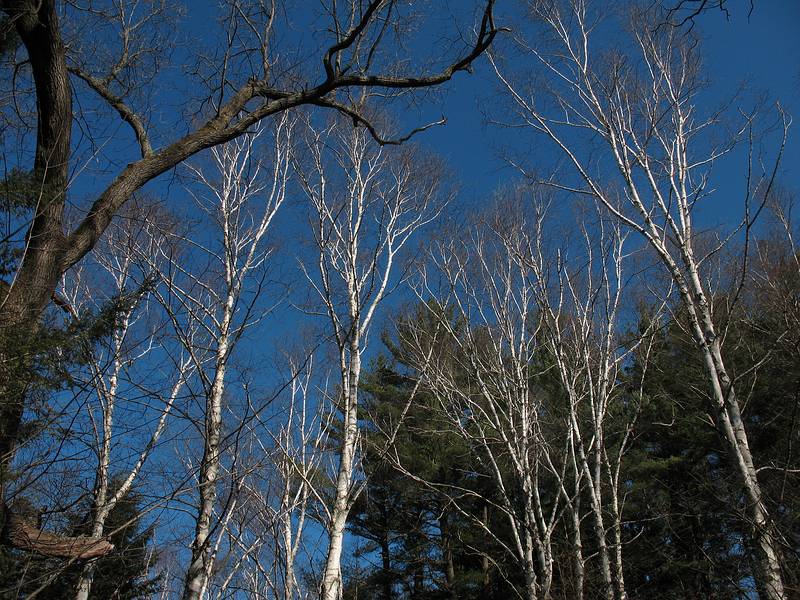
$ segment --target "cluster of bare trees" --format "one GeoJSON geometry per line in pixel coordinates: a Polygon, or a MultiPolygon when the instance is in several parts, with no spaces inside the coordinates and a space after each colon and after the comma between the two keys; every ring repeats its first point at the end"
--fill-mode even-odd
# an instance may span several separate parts
{"type": "MultiPolygon", "coordinates": [[[[727,454],[756,589],[766,598],[789,598],[782,556],[793,543],[773,524],[733,378],[726,367],[725,326],[713,309],[713,264],[730,243],[745,244],[734,288],[743,290],[756,220],[772,199],[790,118],[780,112],[782,135],[769,168],[753,158],[755,115],[747,114],[730,137],[711,143],[724,112],[701,117],[699,49],[683,27],[659,26],[665,14],[638,13],[627,26],[629,47],[595,53],[596,8],[583,1],[525,3],[525,23],[497,48],[493,1],[481,2],[455,57],[439,62],[403,54],[407,23],[433,9],[390,0],[326,2],[322,14],[330,38],[315,62],[296,62],[276,50],[284,10],[274,2],[225,2],[221,20],[226,42],[195,59],[198,94],[181,109],[193,115],[177,135],[155,126],[166,117],[146,102],[161,74],[177,15],[164,3],[3,1],[3,36],[17,36],[5,61],[21,74],[8,80],[16,109],[2,103],[4,127],[36,107],[35,147],[19,133],[20,154],[31,156],[22,216],[2,245],[19,246],[0,290],[0,539],[10,549],[62,559],[29,585],[9,592],[35,597],[73,569],[75,598],[88,600],[102,559],[114,553],[108,516],[134,491],[146,498],[136,518],[152,524],[162,551],[148,559],[143,574],[159,572],[162,598],[347,598],[348,524],[366,488],[363,374],[392,294],[414,301],[426,318],[397,327],[414,388],[389,429],[368,430],[379,461],[441,499],[440,534],[445,536],[445,510],[470,523],[504,558],[482,552],[483,570],[513,563],[523,575],[519,598],[632,598],[626,584],[627,488],[622,465],[635,440],[651,350],[667,319],[677,318],[694,342],[711,391],[708,410],[727,454]],[[559,155],[551,175],[535,155],[513,161],[527,179],[488,208],[420,244],[424,228],[448,215],[449,196],[441,163],[408,140],[428,125],[395,135],[373,103],[446,82],[486,53],[512,117],[494,119],[530,133],[559,155]],[[471,486],[435,483],[406,464],[393,445],[418,394],[431,398],[436,419],[462,441],[486,485],[471,486]],[[729,233],[709,241],[695,230],[695,208],[711,194],[714,164],[743,144],[750,149],[740,223],[729,233]],[[82,178],[106,144],[118,151],[114,134],[103,140],[109,113],[131,130],[138,153],[88,184],[82,178]],[[69,356],[69,383],[41,385],[39,338],[52,328],[74,333],[75,341],[55,342],[57,357],[69,356]],[[21,514],[22,500],[41,503],[49,496],[56,516],[70,501],[86,505],[79,529],[21,514]],[[170,203],[140,195],[144,185],[172,170],[183,192],[160,190],[170,203]],[[564,235],[562,201],[568,201],[580,224],[564,235]],[[93,27],[107,48],[96,53],[84,36],[93,27]],[[71,139],[75,123],[86,124],[92,143],[71,139]],[[67,210],[78,195],[92,198],[83,209],[67,210]],[[569,581],[556,557],[569,556],[569,581]]],[[[778,210],[796,261],[790,216],[778,210]]],[[[454,578],[450,550],[446,552],[448,586],[454,578]]]]}
{"type": "Polygon", "coordinates": [[[436,245],[419,277],[415,292],[436,323],[435,328],[405,325],[402,329],[403,345],[411,350],[408,364],[419,372],[424,387],[435,397],[445,418],[475,452],[478,462],[491,478],[492,494],[481,499],[506,518],[512,538],[500,539],[485,511],[476,517],[460,506],[458,500],[473,501],[476,491],[442,489],[456,507],[518,562],[525,574],[524,599],[552,597],[556,530],[569,526],[574,562],[573,597],[584,597],[584,535],[589,535],[599,555],[605,598],[626,598],[622,560],[620,466],[636,416],[636,392],[621,389],[621,369],[633,352],[645,356],[663,307],[654,309],[650,324],[637,339],[622,343],[620,322],[632,253],[619,223],[599,218],[594,226],[583,223],[581,245],[553,246],[547,203],[518,193],[515,202],[504,202],[482,217],[467,240],[452,237],[436,245]],[[604,421],[611,410],[624,402],[631,419],[621,431],[608,432],[604,421]],[[557,406],[537,379],[553,368],[565,393],[557,406]],[[447,348],[446,354],[433,362],[428,359],[431,347],[447,348]],[[593,522],[588,534],[582,524],[587,518],[593,522]],[[589,500],[588,512],[581,499],[589,500]]]}
{"type": "Polygon", "coordinates": [[[750,162],[742,193],[744,217],[732,234],[707,248],[699,249],[693,221],[694,209],[710,193],[710,172],[717,161],[733,148],[736,138],[751,131],[753,116],[746,116],[735,138],[713,142],[709,130],[720,122],[720,113],[701,117],[696,101],[700,87],[699,56],[690,40],[673,27],[654,27],[646,20],[632,23],[631,44],[635,44],[633,56],[596,56],[590,43],[595,18],[587,2],[575,2],[566,7],[530,7],[553,41],[555,49],[542,50],[520,39],[519,43],[555,77],[550,93],[555,109],[517,83],[497,61],[492,61],[498,77],[517,108],[523,123],[550,140],[571,166],[577,178],[552,185],[592,198],[622,227],[640,237],[655,254],[668,273],[688,317],[688,329],[699,348],[712,392],[715,423],[725,438],[747,502],[749,527],[758,553],[758,580],[766,597],[785,598],[775,533],[770,526],[733,381],[726,369],[721,344],[723,334],[712,312],[705,267],[728,240],[741,231],[747,236],[755,218],[771,192],[790,120],[782,113],[783,134],[774,168],[768,168],[759,176],[750,162]],[[598,166],[581,144],[596,140],[603,145],[602,163],[598,166]]]}
{"type": "MultiPolygon", "coordinates": [[[[178,511],[189,561],[184,575],[167,583],[185,598],[225,597],[231,589],[247,589],[254,597],[299,598],[321,593],[326,598],[341,598],[343,544],[349,510],[363,486],[358,467],[360,438],[357,412],[361,362],[380,303],[402,281],[403,249],[415,233],[438,215],[442,206],[437,161],[422,162],[411,146],[390,149],[377,143],[366,128],[353,129],[348,122],[334,121],[317,130],[310,120],[284,114],[270,124],[210,150],[207,164],[189,165],[187,189],[191,202],[186,213],[198,222],[185,224],[148,203],[132,206],[94,254],[95,262],[64,276],[58,301],[74,320],[105,301],[95,295],[105,284],[108,298],[116,298],[108,342],[90,352],[83,384],[89,392],[81,411],[86,413],[88,462],[97,462],[91,496],[89,537],[100,556],[109,552],[104,525],[110,512],[134,487],[152,489],[156,498],[147,511],[178,511]],[[312,299],[304,301],[303,311],[323,317],[324,324],[306,340],[313,349],[294,343],[270,377],[237,359],[245,346],[262,356],[266,349],[248,331],[262,328],[285,294],[282,286],[270,282],[269,260],[276,244],[272,230],[292,179],[308,200],[308,251],[297,257],[312,299]],[[310,585],[298,578],[316,560],[322,560],[319,582],[310,585]],[[151,456],[178,466],[148,467],[151,456]],[[336,357],[331,368],[318,366],[331,353],[336,357]]],[[[76,597],[90,598],[96,557],[82,565],[76,597]]],[[[60,540],[75,552],[74,538],[60,540]]],[[[60,577],[56,570],[43,586],[60,577]]]]}
{"type": "MultiPolygon", "coordinates": [[[[405,20],[425,16],[400,3],[383,1],[332,3],[319,14],[331,36],[313,60],[297,63],[275,47],[287,17],[277,2],[229,2],[222,6],[219,47],[187,57],[197,67],[179,117],[190,115],[177,134],[156,124],[170,120],[150,99],[167,72],[179,11],[165,3],[67,3],[47,2],[3,2],[4,62],[16,75],[4,80],[15,102],[3,103],[4,123],[20,123],[15,141],[32,162],[12,167],[26,170],[31,216],[5,243],[17,241],[24,247],[4,285],[0,320],[3,330],[0,436],[2,539],[20,548],[76,560],[109,553],[111,546],[102,538],[105,515],[132,486],[164,432],[170,414],[186,388],[180,415],[191,423],[180,458],[188,473],[174,497],[197,491],[188,511],[196,524],[183,595],[192,599],[206,594],[226,527],[237,510],[234,495],[245,488],[245,468],[231,443],[265,411],[245,393],[247,423],[228,423],[230,362],[248,327],[265,315],[257,300],[265,285],[266,234],[285,196],[291,153],[292,108],[308,105],[330,109],[363,126],[376,143],[390,142],[368,116],[366,102],[374,93],[389,97],[447,82],[456,72],[468,70],[496,36],[491,0],[478,8],[469,38],[445,60],[404,59],[401,41],[405,20]],[[107,260],[118,292],[129,285],[128,264],[138,263],[149,279],[109,324],[114,341],[104,357],[90,357],[90,385],[96,388],[99,408],[89,412],[98,459],[93,496],[91,536],[59,539],[37,529],[14,512],[8,471],[24,440],[21,429],[25,413],[30,409],[31,355],[23,341],[42,328],[41,319],[66,273],[66,288],[78,290],[69,271],[93,250],[124,205],[147,183],[210,147],[220,182],[198,170],[193,172],[211,191],[209,197],[197,196],[198,208],[206,212],[215,230],[212,240],[189,240],[180,226],[169,232],[157,217],[132,238],[124,256],[107,260]],[[109,466],[117,461],[114,414],[119,412],[120,374],[148,357],[136,347],[127,357],[130,327],[154,301],[167,316],[170,360],[175,364],[175,384],[152,408],[158,421],[120,486],[109,488],[109,466]],[[69,196],[76,195],[88,151],[90,162],[117,144],[109,117],[130,128],[139,153],[98,187],[94,181],[83,184],[94,197],[82,214],[67,216],[69,196]],[[278,118],[272,163],[262,163],[250,153],[261,121],[278,118]],[[73,123],[85,124],[90,143],[72,140],[73,123]],[[27,135],[28,111],[36,113],[35,146],[27,135]],[[225,498],[219,494],[224,482],[232,482],[225,498]],[[271,172],[271,181],[262,180],[263,171],[271,172]]],[[[418,205],[406,191],[408,176],[396,170],[394,198],[389,183],[372,190],[374,173],[360,162],[353,168],[366,171],[367,181],[354,183],[348,233],[342,230],[337,199],[308,187],[320,215],[319,245],[321,272],[326,276],[328,260],[348,284],[350,308],[339,317],[331,305],[331,317],[340,347],[347,440],[340,450],[336,509],[331,514],[332,547],[325,580],[326,598],[338,590],[338,556],[354,468],[356,440],[353,421],[360,356],[374,310],[386,291],[396,252],[414,230],[426,220],[407,217],[418,205]],[[383,216],[373,263],[367,262],[357,240],[375,232],[360,225],[383,216]],[[385,272],[375,288],[371,272],[380,263],[385,272]]],[[[339,286],[326,279],[320,288],[327,303],[338,302],[339,286]]],[[[81,575],[82,598],[91,585],[92,564],[81,575]]],[[[159,345],[144,341],[146,351],[159,345]]],[[[79,308],[62,301],[71,313],[79,308]]]]}

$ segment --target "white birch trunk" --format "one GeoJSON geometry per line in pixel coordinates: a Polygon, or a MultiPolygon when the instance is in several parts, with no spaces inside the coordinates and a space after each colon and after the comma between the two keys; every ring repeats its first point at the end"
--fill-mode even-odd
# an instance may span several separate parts
{"type": "MultiPolygon", "coordinates": [[[[177,367],[176,380],[164,405],[156,425],[133,464],[113,492],[110,488],[110,469],[113,462],[112,454],[114,441],[120,434],[115,432],[115,413],[125,370],[136,362],[144,362],[154,348],[154,344],[146,344],[132,355],[124,346],[145,300],[143,295],[133,299],[132,305],[117,317],[106,359],[110,359],[110,373],[106,376],[103,371],[102,358],[92,354],[89,363],[91,382],[100,407],[101,423],[99,429],[95,427],[98,445],[98,455],[91,510],[91,537],[102,538],[105,534],[105,527],[109,514],[131,490],[165,429],[174,401],[185,383],[189,364],[181,361],[177,367]]],[[[137,226],[129,229],[122,225],[114,227],[105,240],[104,246],[94,254],[102,271],[114,280],[114,291],[121,296],[129,292],[126,287],[137,284],[133,275],[136,253],[146,251],[161,242],[160,238],[145,236],[143,240],[137,226]]],[[[92,559],[85,564],[79,575],[75,591],[75,600],[87,600],[91,592],[98,559],[92,559]]],[[[81,273],[79,269],[74,275],[71,307],[75,307],[83,302],[78,296],[81,285],[81,273]]],[[[143,217],[135,212],[128,216],[133,224],[143,217]]],[[[74,318],[78,316],[72,308],[74,318]]],[[[84,295],[90,296],[87,289],[84,295]]]]}
{"type": "MultiPolygon", "coordinates": [[[[734,144],[713,147],[699,156],[693,147],[698,138],[707,139],[719,116],[713,114],[705,121],[697,116],[698,109],[693,103],[700,87],[697,71],[696,48],[676,30],[660,28],[644,21],[631,37],[641,52],[642,69],[625,69],[619,61],[611,71],[598,70],[590,53],[591,17],[584,2],[575,0],[563,14],[561,8],[548,6],[536,13],[547,24],[561,46],[562,53],[546,55],[532,48],[533,57],[566,86],[555,92],[566,113],[553,118],[544,115],[533,99],[516,88],[493,60],[495,71],[528,125],[552,140],[582,181],[582,187],[555,185],[592,196],[615,220],[637,233],[653,249],[673,280],[688,315],[690,332],[698,346],[712,392],[716,425],[729,447],[731,470],[739,481],[741,494],[746,500],[746,517],[742,521],[755,551],[753,570],[760,592],[770,600],[786,599],[777,544],[762,494],[734,386],[725,368],[719,337],[699,270],[702,261],[693,256],[694,232],[691,218],[696,201],[710,194],[709,176],[716,160],[730,151],[734,144]],[[597,178],[594,158],[585,157],[585,149],[575,143],[567,132],[580,130],[605,144],[608,160],[619,176],[626,195],[621,200],[607,193],[608,186],[597,178]],[[642,84],[642,93],[631,91],[630,86],[642,84]],[[607,82],[602,73],[613,74],[607,82]]],[[[784,130],[772,176],[764,175],[760,182],[770,189],[785,145],[788,121],[783,114],[784,130]]],[[[745,198],[764,192],[748,180],[745,198]]],[[[751,216],[746,213],[740,226],[749,232],[751,216]]],[[[747,130],[751,119],[747,118],[741,132],[747,130]]],[[[730,236],[715,249],[720,250],[730,236]]]]}
{"type": "Polygon", "coordinates": [[[199,600],[202,592],[206,587],[212,571],[211,550],[209,543],[214,507],[217,495],[216,490],[220,464],[220,445],[222,421],[222,400],[225,387],[225,377],[228,353],[228,332],[232,315],[233,299],[229,296],[224,315],[217,349],[216,368],[211,391],[206,400],[205,415],[204,448],[198,475],[199,503],[194,536],[191,546],[191,557],[184,585],[183,600],[199,600]]]}
{"type": "Polygon", "coordinates": [[[358,407],[361,361],[374,316],[387,291],[397,254],[416,230],[430,222],[438,213],[434,200],[438,191],[437,171],[430,165],[417,164],[406,156],[392,156],[388,150],[376,145],[367,132],[350,128],[350,123],[339,123],[322,132],[317,131],[309,124],[310,139],[309,148],[314,167],[308,172],[298,168],[302,186],[312,205],[315,219],[314,238],[317,248],[317,276],[312,276],[302,263],[302,269],[321,302],[328,319],[329,333],[336,346],[341,387],[339,412],[342,419],[342,438],[335,457],[337,465],[333,480],[335,491],[333,506],[327,509],[328,545],[320,586],[321,597],[325,600],[340,600],[343,586],[341,564],[344,537],[349,513],[362,487],[355,484],[359,436],[358,407]],[[340,181],[338,189],[331,190],[331,181],[340,181]],[[326,146],[334,151],[328,156],[326,146]]]}
{"type": "Polygon", "coordinates": [[[339,600],[342,590],[341,556],[346,525],[351,503],[350,497],[358,432],[357,414],[358,398],[358,387],[360,379],[360,353],[358,336],[355,335],[349,351],[349,367],[344,385],[344,415],[343,438],[339,454],[340,463],[336,481],[336,492],[329,530],[329,545],[322,582],[322,600],[339,600]]]}

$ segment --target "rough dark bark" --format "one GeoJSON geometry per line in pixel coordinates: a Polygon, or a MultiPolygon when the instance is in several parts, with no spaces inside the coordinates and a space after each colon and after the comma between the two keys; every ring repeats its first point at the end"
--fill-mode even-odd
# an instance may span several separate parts
{"type": "MultiPolygon", "coordinates": [[[[28,235],[28,245],[23,263],[1,309],[3,327],[34,323],[51,299],[62,271],[61,262],[65,241],[62,225],[71,146],[72,98],[63,44],[59,32],[58,20],[53,0],[45,0],[40,3],[27,1],[3,2],[0,6],[14,21],[19,35],[27,51],[35,85],[38,115],[34,173],[40,184],[38,204],[28,235]]],[[[0,447],[0,452],[8,448],[0,447]]]]}
{"type": "MultiPolygon", "coordinates": [[[[0,6],[14,22],[18,33],[27,50],[35,85],[38,117],[36,146],[33,172],[39,184],[38,200],[28,237],[28,243],[23,264],[0,306],[0,370],[0,395],[0,503],[4,501],[7,467],[13,455],[25,406],[28,367],[25,355],[19,349],[38,327],[38,318],[50,301],[62,272],[62,257],[65,247],[62,223],[66,196],[71,145],[72,96],[55,5],[52,0],[39,2],[3,2],[0,6]]],[[[51,556],[86,558],[105,554],[114,548],[105,541],[92,538],[66,538],[38,530],[4,506],[0,511],[3,515],[0,539],[16,547],[51,556]]]]}

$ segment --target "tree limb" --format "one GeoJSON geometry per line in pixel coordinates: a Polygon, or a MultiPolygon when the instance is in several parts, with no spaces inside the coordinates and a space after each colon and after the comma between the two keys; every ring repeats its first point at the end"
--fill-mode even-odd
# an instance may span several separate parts
{"type": "Polygon", "coordinates": [[[152,155],[153,152],[145,126],[143,122],[133,109],[126,104],[121,97],[113,93],[109,87],[103,81],[76,67],[68,67],[69,72],[82,80],[93,90],[105,100],[111,107],[115,109],[123,120],[130,125],[133,130],[140,148],[142,158],[152,155]]]}
{"type": "Polygon", "coordinates": [[[15,513],[9,508],[4,508],[5,522],[3,530],[5,542],[18,549],[37,553],[46,556],[79,560],[86,560],[104,556],[113,551],[114,545],[104,539],[85,536],[68,537],[40,530],[20,515],[15,513]]]}

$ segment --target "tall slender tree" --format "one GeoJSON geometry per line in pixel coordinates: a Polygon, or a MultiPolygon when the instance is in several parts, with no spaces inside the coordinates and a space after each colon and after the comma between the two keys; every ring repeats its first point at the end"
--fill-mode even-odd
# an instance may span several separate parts
{"type": "MultiPolygon", "coordinates": [[[[706,253],[699,243],[693,217],[699,201],[711,194],[711,170],[715,162],[730,151],[734,143],[704,144],[720,117],[718,113],[700,118],[696,104],[701,85],[697,41],[670,27],[654,27],[653,13],[646,14],[630,28],[629,52],[619,51],[601,58],[592,42],[597,16],[587,2],[576,0],[557,5],[531,3],[530,7],[537,20],[552,37],[559,50],[547,50],[529,41],[521,43],[533,60],[542,65],[553,83],[551,97],[560,109],[551,113],[540,99],[515,80],[499,61],[493,60],[497,77],[525,125],[549,140],[572,168],[573,179],[550,180],[552,184],[595,200],[609,215],[631,230],[654,252],[680,296],[688,326],[713,393],[709,402],[715,422],[727,442],[726,463],[739,480],[739,493],[747,498],[748,513],[742,517],[748,528],[748,540],[757,550],[754,572],[761,592],[769,599],[785,599],[778,536],[763,496],[757,460],[753,456],[735,382],[727,366],[723,344],[725,333],[712,309],[707,272],[708,259],[725,246],[726,238],[706,253]],[[598,142],[605,151],[598,155],[591,144],[598,142]]],[[[754,174],[752,162],[746,166],[748,174],[743,192],[743,218],[736,230],[750,233],[758,208],[753,206],[754,199],[769,197],[790,122],[783,114],[783,139],[779,141],[774,167],[754,174]]],[[[739,135],[752,132],[753,117],[746,116],[739,135]]]]}
{"type": "Polygon", "coordinates": [[[360,433],[358,415],[362,360],[380,305],[396,283],[396,271],[401,269],[402,251],[413,235],[438,215],[442,201],[439,196],[440,173],[435,160],[422,161],[409,146],[394,152],[375,143],[366,130],[350,128],[340,119],[323,130],[316,130],[309,122],[310,165],[298,161],[298,172],[304,191],[310,202],[313,240],[317,253],[314,272],[301,262],[302,269],[319,301],[317,311],[327,318],[327,336],[333,341],[341,389],[332,400],[341,417],[341,430],[333,478],[334,498],[327,510],[328,549],[321,585],[323,600],[339,600],[342,592],[341,558],[348,515],[363,488],[358,472],[360,433]]]}

